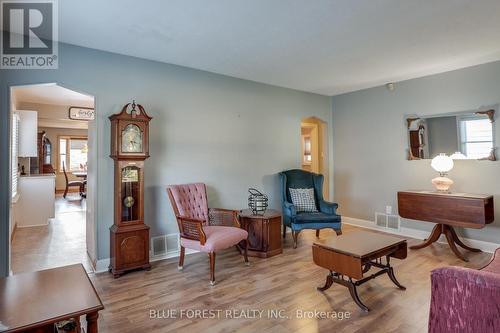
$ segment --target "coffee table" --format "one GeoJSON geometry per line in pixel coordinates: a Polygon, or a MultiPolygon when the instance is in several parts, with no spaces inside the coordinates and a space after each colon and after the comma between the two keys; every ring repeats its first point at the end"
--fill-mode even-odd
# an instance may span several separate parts
{"type": "Polygon", "coordinates": [[[407,243],[405,239],[395,237],[372,232],[360,231],[341,235],[325,241],[318,241],[313,244],[313,260],[316,265],[328,269],[329,273],[326,278],[325,286],[316,288],[322,292],[330,288],[334,282],[347,287],[355,303],[364,311],[369,311],[368,307],[362,303],[358,295],[356,288],[366,282],[383,274],[387,274],[393,283],[400,289],[405,290],[406,288],[398,282],[394,274],[393,268],[390,264],[390,258],[405,259],[407,256],[407,243]],[[372,267],[379,268],[377,272],[365,277],[364,276],[372,267]],[[385,263],[383,263],[382,257],[385,257],[385,263]]]}

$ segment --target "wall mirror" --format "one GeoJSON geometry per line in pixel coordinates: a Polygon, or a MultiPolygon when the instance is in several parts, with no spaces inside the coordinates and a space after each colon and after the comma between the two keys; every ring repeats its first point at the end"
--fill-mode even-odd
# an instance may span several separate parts
{"type": "Polygon", "coordinates": [[[453,113],[435,116],[418,116],[406,118],[408,133],[408,160],[431,159],[441,153],[445,153],[455,159],[491,160],[496,162],[495,145],[495,110],[473,112],[453,113]]]}

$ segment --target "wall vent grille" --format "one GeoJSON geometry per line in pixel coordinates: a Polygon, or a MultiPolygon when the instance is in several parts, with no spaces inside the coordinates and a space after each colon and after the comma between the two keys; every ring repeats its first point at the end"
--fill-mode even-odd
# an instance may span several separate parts
{"type": "Polygon", "coordinates": [[[375,223],[377,227],[388,229],[399,231],[400,229],[400,216],[396,215],[386,214],[376,212],[375,215],[375,223]]]}
{"type": "Polygon", "coordinates": [[[170,235],[166,235],[167,251],[168,252],[174,252],[179,251],[180,243],[180,239],[179,234],[168,234],[170,235]]]}
{"type": "Polygon", "coordinates": [[[159,257],[166,256],[171,253],[174,253],[179,251],[180,240],[178,232],[174,234],[170,234],[157,236],[151,238],[151,255],[155,257],[159,257]]]}
{"type": "Polygon", "coordinates": [[[167,248],[168,250],[167,243],[167,235],[164,235],[160,236],[152,237],[151,241],[152,247],[152,255],[155,256],[162,256],[167,254],[167,248]]]}

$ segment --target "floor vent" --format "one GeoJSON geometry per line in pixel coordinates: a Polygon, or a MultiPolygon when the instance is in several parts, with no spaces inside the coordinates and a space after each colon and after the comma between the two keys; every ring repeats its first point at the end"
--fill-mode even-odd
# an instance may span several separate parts
{"type": "Polygon", "coordinates": [[[179,234],[168,234],[170,235],[166,235],[167,248],[167,252],[174,252],[179,250],[179,246],[180,242],[179,234]]]}
{"type": "Polygon", "coordinates": [[[180,243],[179,234],[175,233],[176,234],[172,234],[157,236],[151,238],[151,255],[155,257],[160,257],[168,255],[170,253],[174,253],[179,251],[179,245],[180,243]]]}
{"type": "Polygon", "coordinates": [[[163,256],[167,254],[167,248],[168,250],[167,243],[167,235],[164,235],[160,236],[152,237],[152,255],[155,256],[163,256]]]}
{"type": "Polygon", "coordinates": [[[396,215],[391,215],[380,213],[375,213],[375,223],[378,227],[390,229],[399,231],[400,229],[400,216],[396,215]]]}

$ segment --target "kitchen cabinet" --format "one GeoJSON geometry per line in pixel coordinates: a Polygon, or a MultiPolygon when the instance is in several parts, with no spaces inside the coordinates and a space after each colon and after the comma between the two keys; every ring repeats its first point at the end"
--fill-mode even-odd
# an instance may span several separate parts
{"type": "Polygon", "coordinates": [[[19,115],[19,146],[18,157],[38,157],[38,111],[29,111],[19,110],[15,112],[19,115]]]}

